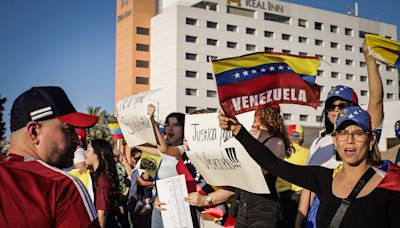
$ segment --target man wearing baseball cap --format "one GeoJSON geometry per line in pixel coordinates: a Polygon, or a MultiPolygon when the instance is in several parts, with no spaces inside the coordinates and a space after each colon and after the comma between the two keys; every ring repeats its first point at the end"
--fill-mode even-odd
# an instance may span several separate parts
{"type": "MultiPolygon", "coordinates": [[[[288,227],[294,227],[296,218],[298,205],[302,188],[291,183],[283,179],[278,178],[276,183],[277,191],[279,192],[282,209],[284,212],[288,227]]],[[[306,165],[307,159],[309,155],[309,150],[302,146],[304,139],[304,131],[301,125],[297,124],[288,126],[288,135],[294,149],[290,157],[284,159],[284,160],[293,164],[300,165],[306,165]]]]}
{"type": "Polygon", "coordinates": [[[6,157],[0,159],[0,227],[98,227],[96,211],[84,186],[78,180],[59,169],[71,166],[75,149],[78,142],[78,138],[75,132],[75,127],[86,128],[93,126],[97,121],[99,117],[77,112],[62,89],[58,87],[35,87],[26,91],[17,97],[12,106],[10,123],[11,127],[10,147],[6,157]]]}

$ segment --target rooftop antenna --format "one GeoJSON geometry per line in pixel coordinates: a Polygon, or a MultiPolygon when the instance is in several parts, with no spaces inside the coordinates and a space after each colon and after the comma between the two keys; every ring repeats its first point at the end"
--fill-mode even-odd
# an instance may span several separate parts
{"type": "Polygon", "coordinates": [[[354,16],[358,17],[358,0],[355,0],[355,7],[354,16]]]}

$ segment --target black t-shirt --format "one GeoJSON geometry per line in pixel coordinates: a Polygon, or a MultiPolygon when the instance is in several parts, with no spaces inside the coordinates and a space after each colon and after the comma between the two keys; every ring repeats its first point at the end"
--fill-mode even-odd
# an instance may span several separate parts
{"type": "MultiPolygon", "coordinates": [[[[310,190],[316,193],[320,200],[320,204],[317,215],[317,227],[327,227],[330,223],[340,204],[342,199],[333,195],[332,190],[333,170],[317,166],[298,166],[284,161],[278,158],[266,147],[255,139],[242,127],[240,131],[236,137],[245,148],[251,157],[264,169],[271,173],[299,186],[310,190]]],[[[348,209],[341,223],[341,227],[400,227],[400,192],[381,188],[376,188],[368,195],[355,200],[348,209]]]]}

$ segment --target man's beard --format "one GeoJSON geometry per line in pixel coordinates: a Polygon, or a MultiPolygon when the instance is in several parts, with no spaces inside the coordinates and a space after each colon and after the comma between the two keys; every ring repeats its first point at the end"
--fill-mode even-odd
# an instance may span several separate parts
{"type": "Polygon", "coordinates": [[[75,146],[71,146],[68,150],[68,152],[64,153],[59,157],[58,161],[54,164],[52,165],[60,169],[69,168],[73,166],[73,163],[74,153],[77,147],[76,148],[76,144],[75,146]]]}

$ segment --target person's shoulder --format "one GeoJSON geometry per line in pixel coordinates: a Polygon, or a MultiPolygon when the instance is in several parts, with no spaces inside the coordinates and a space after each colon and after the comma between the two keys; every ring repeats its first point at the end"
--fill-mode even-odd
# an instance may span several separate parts
{"type": "Polygon", "coordinates": [[[97,181],[97,185],[103,188],[111,188],[112,186],[111,182],[110,184],[110,180],[111,179],[107,178],[106,174],[102,173],[98,176],[96,183],[97,181]]]}

